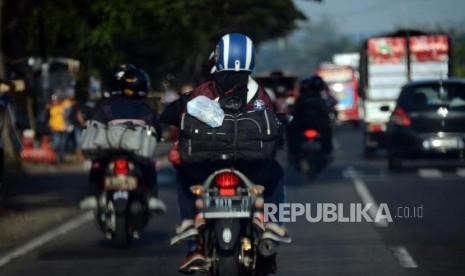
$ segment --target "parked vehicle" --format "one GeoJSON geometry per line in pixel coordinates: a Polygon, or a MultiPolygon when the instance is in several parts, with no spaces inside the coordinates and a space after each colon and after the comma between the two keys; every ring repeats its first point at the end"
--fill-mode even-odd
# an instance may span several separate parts
{"type": "Polygon", "coordinates": [[[98,198],[98,206],[95,212],[95,217],[101,230],[107,239],[113,240],[118,248],[125,248],[129,247],[133,239],[137,239],[147,224],[151,213],[148,206],[148,202],[149,194],[141,172],[136,162],[127,154],[115,154],[108,163],[98,163],[93,165],[106,166],[105,172],[101,181],[102,185],[100,194],[98,198]]]}
{"type": "MultiPolygon", "coordinates": [[[[458,158],[464,161],[465,143],[465,79],[452,78],[444,80],[413,81],[403,86],[395,107],[390,117],[388,125],[388,147],[389,169],[398,170],[402,168],[404,159],[444,157],[458,158]]],[[[382,107],[387,110],[388,106],[382,107]]]]}
{"type": "Polygon", "coordinates": [[[254,217],[263,216],[264,201],[262,195],[265,187],[253,184],[244,174],[234,169],[226,168],[215,171],[207,178],[202,185],[191,186],[191,191],[197,198],[195,203],[197,210],[206,220],[206,225],[199,230],[200,241],[203,245],[207,261],[204,267],[192,267],[191,270],[212,275],[224,276],[253,275],[268,275],[274,273],[275,265],[273,256],[276,252],[278,242],[285,242],[272,235],[266,236],[261,228],[257,227],[253,222],[254,217]]]}
{"type": "Polygon", "coordinates": [[[362,104],[364,121],[363,136],[363,145],[365,156],[370,156],[386,146],[386,124],[389,119],[389,113],[379,107],[388,106],[393,109],[401,87],[409,81],[417,80],[447,78],[450,72],[451,60],[450,56],[451,50],[450,40],[447,34],[434,34],[411,30],[403,30],[384,35],[368,38],[364,43],[360,55],[360,81],[359,88],[362,104]]]}

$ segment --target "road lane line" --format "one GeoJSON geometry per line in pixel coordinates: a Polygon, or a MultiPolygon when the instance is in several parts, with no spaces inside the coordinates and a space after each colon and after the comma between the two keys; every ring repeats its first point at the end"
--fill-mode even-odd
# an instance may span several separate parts
{"type": "Polygon", "coordinates": [[[394,254],[394,255],[398,260],[401,267],[406,268],[418,268],[418,266],[417,264],[404,246],[401,246],[397,247],[393,247],[392,250],[394,254]]]}
{"type": "MultiPolygon", "coordinates": [[[[371,208],[368,209],[368,213],[373,220],[373,223],[378,227],[387,227],[389,222],[385,219],[379,220],[375,220],[379,207],[363,181],[359,178],[357,174],[353,173],[349,173],[350,177],[352,180],[355,189],[364,204],[372,204],[371,208]]],[[[353,168],[354,167],[348,167],[347,171],[351,172],[355,172],[353,168]]]]}
{"type": "Polygon", "coordinates": [[[456,174],[460,176],[461,177],[465,177],[465,169],[457,169],[456,172],[456,174]]]}
{"type": "Polygon", "coordinates": [[[340,144],[339,143],[336,139],[333,139],[333,142],[332,140],[334,148],[337,152],[342,153],[342,149],[340,144]]]}
{"type": "Polygon", "coordinates": [[[441,171],[437,169],[418,169],[417,173],[420,177],[425,178],[440,178],[442,175],[441,171]]]}
{"type": "Polygon", "coordinates": [[[63,224],[52,230],[41,235],[27,243],[19,247],[14,249],[0,257],[0,267],[4,266],[15,258],[19,257],[28,253],[38,248],[56,238],[61,235],[65,234],[75,229],[81,225],[87,222],[93,220],[94,216],[92,211],[89,211],[76,218],[63,224]]]}
{"type": "Polygon", "coordinates": [[[372,205],[370,209],[368,209],[368,212],[374,223],[377,227],[387,227],[388,225],[388,221],[384,219],[380,220],[375,220],[379,207],[366,186],[364,182],[358,179],[353,179],[353,183],[357,192],[361,198],[364,204],[366,204],[371,203],[372,205]]]}

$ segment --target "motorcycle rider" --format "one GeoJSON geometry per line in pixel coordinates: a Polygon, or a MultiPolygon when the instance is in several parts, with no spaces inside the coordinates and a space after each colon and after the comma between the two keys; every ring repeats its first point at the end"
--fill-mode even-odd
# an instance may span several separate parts
{"type": "MultiPolygon", "coordinates": [[[[173,124],[179,124],[182,112],[186,111],[185,105],[189,100],[202,95],[212,99],[217,99],[223,108],[231,98],[240,99],[248,111],[272,108],[272,103],[267,93],[250,76],[254,68],[254,62],[255,54],[252,40],[244,34],[236,33],[225,34],[219,41],[214,54],[214,67],[211,71],[211,80],[202,83],[193,90],[188,96],[182,97],[177,101],[166,107],[161,117],[162,121],[173,124]]],[[[182,222],[176,231],[178,239],[197,236],[198,230],[205,224],[205,220],[200,216],[196,214],[194,195],[190,192],[190,186],[200,183],[204,180],[216,169],[214,162],[184,164],[181,159],[176,166],[178,173],[178,200],[180,215],[182,222]]],[[[235,162],[234,167],[243,173],[255,183],[260,183],[265,186],[264,201],[276,204],[284,202],[284,187],[282,181],[283,171],[279,163],[275,160],[258,162],[250,162],[241,161],[235,162]]],[[[185,259],[179,267],[179,272],[189,272],[189,266],[201,266],[206,262],[201,245],[191,241],[188,245],[188,253],[185,259]]],[[[276,235],[283,239],[291,240],[285,229],[280,225],[273,223],[263,224],[263,217],[254,217],[254,224],[269,235],[276,235]]]]}
{"type": "Polygon", "coordinates": [[[314,75],[309,78],[302,80],[299,85],[300,94],[293,109],[293,121],[287,126],[288,138],[288,152],[291,159],[300,151],[300,147],[303,131],[310,128],[316,129],[320,132],[322,139],[322,148],[323,152],[329,155],[332,153],[333,148],[332,144],[333,126],[331,118],[336,102],[336,101],[329,93],[328,86],[321,77],[317,75],[314,75]]]}
{"type": "MultiPolygon", "coordinates": [[[[134,119],[143,120],[145,124],[157,127],[158,123],[158,115],[144,100],[148,93],[150,82],[149,78],[145,71],[137,68],[132,65],[119,65],[114,71],[112,75],[112,87],[111,97],[105,99],[96,107],[92,119],[105,124],[113,120],[122,119],[134,119]]],[[[110,156],[106,156],[93,161],[89,178],[89,196],[82,200],[80,204],[81,208],[97,208],[97,196],[100,191],[100,183],[110,156]]],[[[158,198],[157,175],[155,165],[151,162],[143,162],[139,161],[138,164],[143,176],[144,180],[148,187],[150,196],[148,202],[148,206],[150,210],[162,212],[166,212],[166,206],[163,201],[158,198]]]]}

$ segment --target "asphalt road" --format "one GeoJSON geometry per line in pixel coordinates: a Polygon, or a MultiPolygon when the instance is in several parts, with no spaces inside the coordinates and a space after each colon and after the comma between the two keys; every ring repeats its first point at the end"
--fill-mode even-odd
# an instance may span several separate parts
{"type": "MultiPolygon", "coordinates": [[[[334,162],[311,183],[286,164],[285,157],[281,152],[280,159],[284,167],[288,202],[327,206],[333,204],[344,208],[342,217],[349,216],[351,206],[374,204],[386,207],[393,221],[380,220],[373,222],[363,220],[359,222],[310,222],[302,216],[286,224],[293,238],[293,244],[280,246],[278,253],[278,275],[465,275],[465,171],[463,167],[452,166],[448,163],[430,163],[411,164],[403,173],[389,173],[386,160],[382,152],[378,156],[368,159],[362,157],[360,130],[346,126],[338,128],[335,139],[336,150],[334,162]]],[[[147,229],[129,250],[118,250],[103,238],[89,214],[81,213],[77,219],[67,221],[54,231],[48,231],[32,244],[18,244],[23,251],[9,251],[0,256],[0,276],[25,275],[177,275],[177,267],[184,257],[185,247],[181,245],[169,246],[169,240],[178,222],[173,170],[168,165],[160,170],[161,196],[170,208],[167,214],[153,217],[147,229]]],[[[31,198],[53,194],[54,204],[75,204],[86,188],[82,184],[85,172],[71,174],[55,175],[51,183],[51,176],[33,177],[20,180],[37,183],[31,188],[31,198]]],[[[369,218],[376,218],[370,212],[369,218]]]]}

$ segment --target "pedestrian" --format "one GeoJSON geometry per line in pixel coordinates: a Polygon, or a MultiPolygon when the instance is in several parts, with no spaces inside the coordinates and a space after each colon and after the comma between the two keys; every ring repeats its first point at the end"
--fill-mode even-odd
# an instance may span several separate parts
{"type": "Polygon", "coordinates": [[[0,80],[0,84],[5,85],[9,87],[8,91],[0,94],[0,206],[3,202],[3,195],[4,191],[3,178],[5,154],[5,145],[2,134],[5,127],[7,128],[9,133],[10,139],[13,145],[14,150],[22,157],[24,157],[22,150],[22,146],[20,138],[15,128],[15,123],[14,116],[9,103],[9,98],[8,94],[14,91],[14,85],[11,83],[6,83],[0,80]]]}
{"type": "Polygon", "coordinates": [[[64,101],[64,97],[62,93],[57,92],[51,95],[51,103],[47,106],[48,116],[48,126],[51,132],[52,140],[52,147],[55,152],[56,156],[56,162],[61,164],[64,160],[64,157],[66,146],[68,132],[67,131],[67,126],[66,119],[67,121],[66,110],[67,106],[64,101]]]}

